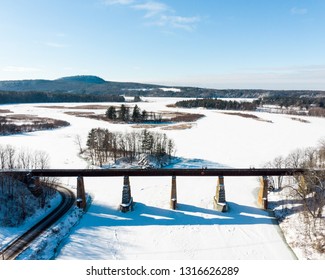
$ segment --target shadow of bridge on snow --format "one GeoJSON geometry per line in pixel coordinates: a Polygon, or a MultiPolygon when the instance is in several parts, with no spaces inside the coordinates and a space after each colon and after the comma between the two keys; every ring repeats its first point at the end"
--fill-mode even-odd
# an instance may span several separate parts
{"type": "Polygon", "coordinates": [[[276,223],[276,219],[267,212],[257,208],[237,204],[232,202],[228,203],[229,211],[225,213],[221,213],[213,210],[185,204],[178,204],[177,210],[170,210],[147,205],[139,202],[134,204],[134,212],[122,213],[117,209],[115,209],[101,205],[92,205],[87,214],[87,226],[93,227],[108,226],[171,226],[194,225],[227,225],[272,224],[276,223]]]}

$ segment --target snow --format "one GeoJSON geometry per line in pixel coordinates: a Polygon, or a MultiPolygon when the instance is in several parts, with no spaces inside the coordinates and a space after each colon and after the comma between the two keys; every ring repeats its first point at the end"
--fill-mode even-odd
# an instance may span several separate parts
{"type": "MultiPolygon", "coordinates": [[[[132,195],[135,202],[134,212],[122,213],[117,210],[122,196],[123,178],[85,178],[85,186],[92,199],[91,206],[61,245],[55,258],[60,260],[73,259],[92,259],[96,260],[121,259],[125,260],[158,259],[221,259],[225,260],[250,259],[295,259],[296,257],[285,241],[284,237],[271,212],[258,209],[256,204],[258,184],[257,178],[225,177],[226,199],[229,204],[229,212],[220,213],[213,210],[213,198],[216,188],[217,178],[201,177],[177,177],[178,210],[169,210],[171,178],[165,177],[130,177],[132,195]]],[[[174,168],[229,167],[258,167],[280,155],[285,156],[295,149],[318,145],[318,140],[325,136],[323,128],[325,124],[325,118],[305,117],[311,123],[303,123],[292,120],[286,115],[254,112],[258,117],[272,122],[263,122],[238,116],[224,114],[216,110],[167,108],[165,105],[174,103],[178,98],[144,98],[144,102],[138,103],[141,109],[201,113],[207,116],[199,120],[191,129],[162,131],[175,141],[179,161],[174,164],[174,168]]],[[[84,146],[90,128],[99,127],[107,128],[113,131],[129,131],[133,129],[130,124],[112,124],[102,121],[72,116],[63,113],[74,109],[54,109],[38,108],[35,104],[3,105],[0,109],[7,109],[20,114],[31,114],[65,120],[71,123],[71,126],[55,130],[0,137],[0,144],[46,151],[50,154],[50,164],[52,168],[88,168],[88,163],[78,155],[79,148],[75,142],[76,135],[80,135],[84,146]]],[[[7,239],[11,232],[9,228],[0,228],[0,240],[7,239]]],[[[61,181],[74,189],[76,185],[76,178],[66,178],[61,181]]],[[[161,131],[159,127],[150,129],[154,131],[161,131]]],[[[100,114],[106,110],[95,110],[100,114]]],[[[23,229],[11,229],[15,232],[23,229]]]]}
{"type": "Polygon", "coordinates": [[[158,88],[161,90],[166,92],[167,91],[177,92],[181,92],[181,89],[177,88],[158,88]]]}

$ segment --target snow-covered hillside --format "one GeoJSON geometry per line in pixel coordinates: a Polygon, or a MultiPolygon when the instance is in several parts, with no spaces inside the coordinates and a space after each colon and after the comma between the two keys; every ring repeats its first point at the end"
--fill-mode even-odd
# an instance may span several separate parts
{"type": "MultiPolygon", "coordinates": [[[[171,178],[130,178],[132,195],[136,204],[133,212],[125,213],[118,212],[118,206],[121,201],[123,178],[85,178],[86,189],[92,197],[92,203],[88,211],[61,246],[56,259],[290,259],[294,259],[295,255],[287,245],[276,221],[269,212],[258,209],[256,204],[258,183],[257,178],[225,178],[226,198],[229,203],[230,212],[218,213],[213,210],[213,198],[218,178],[197,178],[181,177],[177,178],[178,209],[174,211],[169,209],[171,178]]],[[[164,130],[168,137],[174,139],[176,146],[176,153],[182,160],[172,167],[258,167],[279,155],[285,155],[297,148],[313,146],[325,135],[323,130],[325,119],[317,118],[308,118],[309,124],[293,120],[289,116],[264,113],[255,113],[259,118],[268,122],[231,115],[215,110],[166,108],[165,105],[173,103],[177,99],[149,98],[140,104],[141,108],[150,111],[182,111],[206,114],[206,117],[199,120],[189,129],[181,130],[164,130]]],[[[128,124],[116,124],[64,114],[64,112],[77,110],[63,108],[51,109],[22,104],[1,106],[14,112],[24,114],[34,114],[68,121],[72,126],[55,130],[0,137],[0,144],[47,151],[51,159],[50,165],[54,168],[87,168],[88,164],[78,155],[79,149],[75,138],[80,135],[84,146],[90,128],[99,127],[107,128],[113,131],[129,131],[135,128],[128,124]]],[[[68,178],[61,181],[74,188],[76,184],[76,178],[68,178]]],[[[11,232],[7,229],[0,229],[0,240],[11,232]]],[[[149,128],[160,132],[161,127],[149,128]]],[[[87,111],[104,112],[104,109],[87,111]]]]}

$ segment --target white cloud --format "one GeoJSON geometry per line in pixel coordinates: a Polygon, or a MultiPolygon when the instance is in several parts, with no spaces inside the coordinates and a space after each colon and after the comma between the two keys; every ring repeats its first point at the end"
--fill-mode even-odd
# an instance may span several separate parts
{"type": "Polygon", "coordinates": [[[102,0],[104,4],[109,5],[124,5],[135,10],[144,12],[144,17],[147,21],[147,25],[153,25],[175,29],[182,29],[187,31],[191,31],[195,29],[196,25],[200,20],[200,18],[196,16],[190,17],[186,17],[178,15],[172,8],[163,2],[151,0],[142,2],[135,0],[102,0]]]}
{"type": "Polygon", "coordinates": [[[187,31],[191,31],[195,29],[196,25],[201,19],[198,17],[186,17],[177,15],[175,11],[170,7],[163,3],[155,1],[150,1],[145,3],[131,6],[133,9],[145,11],[145,18],[150,19],[150,24],[163,27],[182,29],[187,31]]]}
{"type": "Polygon", "coordinates": [[[64,48],[67,46],[64,44],[62,44],[54,42],[44,42],[43,44],[49,47],[54,48],[64,48]]]}
{"type": "Polygon", "coordinates": [[[299,8],[295,7],[290,10],[291,14],[296,15],[303,15],[307,14],[308,10],[305,8],[299,8]]]}
{"type": "Polygon", "coordinates": [[[160,14],[169,11],[170,9],[166,4],[159,2],[150,1],[142,4],[133,5],[132,7],[137,10],[142,10],[146,12],[145,17],[147,18],[157,16],[155,15],[160,14]]]}
{"type": "Polygon", "coordinates": [[[162,15],[157,23],[158,25],[163,26],[169,26],[174,28],[183,29],[189,31],[193,31],[191,30],[195,29],[196,23],[197,23],[201,20],[200,19],[199,17],[188,17],[176,16],[162,15]]]}
{"type": "Polygon", "coordinates": [[[42,69],[31,67],[15,66],[7,66],[1,69],[3,70],[1,71],[6,72],[14,72],[19,73],[36,72],[40,72],[41,70],[42,69]]]}
{"type": "Polygon", "coordinates": [[[103,0],[104,4],[109,5],[128,5],[134,3],[134,0],[104,0],[104,2],[103,0]]]}

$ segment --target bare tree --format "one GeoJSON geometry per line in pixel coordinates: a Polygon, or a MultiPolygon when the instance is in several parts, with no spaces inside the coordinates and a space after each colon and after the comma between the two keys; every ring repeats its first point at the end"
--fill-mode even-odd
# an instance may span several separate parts
{"type": "Polygon", "coordinates": [[[8,163],[7,156],[8,156],[7,153],[6,149],[2,146],[0,146],[0,165],[1,169],[6,169],[7,167],[7,161],[8,163]]]}
{"type": "Polygon", "coordinates": [[[286,161],[286,166],[292,168],[299,168],[303,166],[304,152],[302,149],[296,149],[296,150],[292,152],[287,156],[286,161]]]}
{"type": "Polygon", "coordinates": [[[312,246],[322,253],[325,253],[325,235],[324,231],[325,225],[325,172],[318,170],[319,167],[323,167],[325,162],[325,141],[322,141],[317,148],[298,149],[290,153],[287,158],[278,157],[272,162],[268,163],[269,166],[276,167],[288,166],[294,168],[306,168],[310,170],[293,177],[294,181],[291,183],[287,183],[283,189],[288,191],[290,199],[286,199],[285,205],[294,201],[294,212],[300,217],[302,222],[301,227],[304,233],[304,241],[308,246],[312,246]]]}
{"type": "Polygon", "coordinates": [[[304,158],[303,167],[308,168],[315,168],[317,165],[317,149],[315,148],[310,147],[304,150],[304,158]]]}
{"type": "Polygon", "coordinates": [[[8,164],[8,169],[14,169],[15,167],[15,155],[16,151],[12,146],[8,145],[7,144],[6,148],[8,164]]]}
{"type": "MultiPolygon", "coordinates": [[[[287,163],[286,159],[285,159],[281,156],[279,156],[274,159],[274,160],[269,162],[266,164],[265,165],[266,168],[285,168],[287,163]]],[[[280,189],[282,188],[283,180],[283,176],[269,176],[270,179],[274,188],[276,189],[280,189]]]]}
{"type": "Polygon", "coordinates": [[[319,141],[318,156],[318,164],[320,168],[324,168],[325,166],[325,138],[324,138],[319,141]]]}
{"type": "Polygon", "coordinates": [[[76,134],[74,138],[74,142],[77,146],[78,144],[79,150],[79,154],[82,154],[83,153],[82,144],[82,140],[80,135],[78,134],[76,134]]]}

